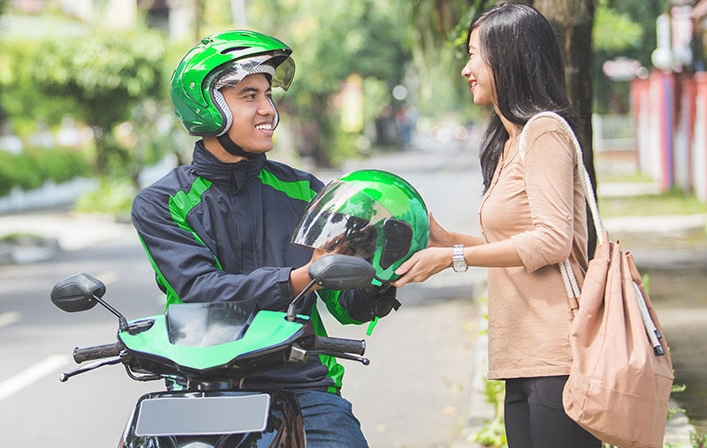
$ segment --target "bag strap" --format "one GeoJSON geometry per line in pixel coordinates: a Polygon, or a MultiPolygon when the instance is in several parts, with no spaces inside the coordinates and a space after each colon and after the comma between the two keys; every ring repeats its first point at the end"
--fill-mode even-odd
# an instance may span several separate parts
{"type": "MultiPolygon", "coordinates": [[[[593,220],[596,232],[597,240],[599,244],[603,243],[603,239],[605,234],[605,228],[598,211],[598,208],[595,195],[591,186],[591,181],[588,173],[586,167],[583,162],[583,155],[581,146],[574,132],[571,127],[563,117],[556,113],[547,111],[534,115],[524,126],[520,136],[519,147],[519,152],[522,162],[525,158],[525,154],[527,134],[530,124],[537,119],[544,117],[555,119],[560,125],[566,134],[570,139],[575,149],[578,162],[578,173],[584,189],[585,195],[593,220]]],[[[581,292],[568,259],[559,264],[559,265],[571,309],[576,313],[579,306],[578,301],[581,292]]]]}

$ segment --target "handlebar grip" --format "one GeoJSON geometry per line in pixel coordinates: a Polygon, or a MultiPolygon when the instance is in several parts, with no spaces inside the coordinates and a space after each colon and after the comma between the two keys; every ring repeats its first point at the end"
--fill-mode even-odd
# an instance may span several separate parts
{"type": "Polygon", "coordinates": [[[365,353],[366,345],[365,340],[357,340],[331,337],[314,336],[312,350],[321,350],[328,353],[350,353],[359,355],[363,355],[365,353]]]}
{"type": "Polygon", "coordinates": [[[73,349],[73,358],[76,363],[80,363],[87,361],[111,357],[120,355],[121,349],[121,344],[117,342],[115,343],[83,348],[77,347],[73,349]]]}

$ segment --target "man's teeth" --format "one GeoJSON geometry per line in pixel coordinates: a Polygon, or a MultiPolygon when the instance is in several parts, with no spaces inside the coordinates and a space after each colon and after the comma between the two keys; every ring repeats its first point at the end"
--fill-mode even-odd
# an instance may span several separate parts
{"type": "Polygon", "coordinates": [[[256,129],[261,130],[272,130],[272,124],[264,124],[256,126],[256,129]]]}

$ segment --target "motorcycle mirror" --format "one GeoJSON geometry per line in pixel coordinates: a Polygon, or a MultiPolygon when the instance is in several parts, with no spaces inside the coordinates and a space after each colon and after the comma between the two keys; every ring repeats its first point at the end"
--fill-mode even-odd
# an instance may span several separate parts
{"type": "Polygon", "coordinates": [[[287,321],[294,321],[296,317],[295,306],[304,295],[310,291],[314,283],[329,289],[340,290],[348,290],[360,288],[370,285],[375,275],[375,268],[368,262],[362,259],[347,255],[339,254],[329,254],[320,258],[310,266],[308,272],[311,279],[311,283],[297,295],[290,304],[287,311],[287,321]]]}
{"type": "Polygon", "coordinates": [[[322,257],[310,266],[309,271],[309,275],[315,283],[328,289],[341,290],[348,290],[360,288],[370,285],[375,275],[375,269],[368,261],[352,256],[340,254],[331,254],[322,257]]]}
{"type": "Polygon", "coordinates": [[[95,306],[99,302],[96,298],[102,297],[106,291],[105,285],[97,279],[89,275],[81,273],[69,276],[55,284],[50,293],[50,297],[55,306],[66,312],[76,312],[89,310],[95,306]]]}
{"type": "Polygon", "coordinates": [[[99,280],[87,274],[79,273],[67,277],[56,284],[50,293],[50,298],[55,305],[64,311],[70,312],[85,311],[93,308],[98,302],[119,319],[119,331],[130,330],[127,319],[118,311],[101,298],[106,292],[105,284],[99,280]]]}

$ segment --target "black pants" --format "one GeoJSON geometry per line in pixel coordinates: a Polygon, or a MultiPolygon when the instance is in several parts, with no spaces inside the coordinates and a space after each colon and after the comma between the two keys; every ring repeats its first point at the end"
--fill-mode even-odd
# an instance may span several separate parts
{"type": "Polygon", "coordinates": [[[509,448],[601,448],[601,442],[577,424],[566,415],[562,403],[562,392],[568,376],[524,378],[506,380],[505,413],[505,427],[509,448]]]}

